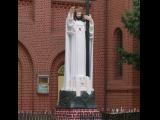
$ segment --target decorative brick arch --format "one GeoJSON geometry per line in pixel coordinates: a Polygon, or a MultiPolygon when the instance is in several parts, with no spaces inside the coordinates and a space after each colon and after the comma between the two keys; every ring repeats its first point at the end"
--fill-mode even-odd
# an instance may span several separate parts
{"type": "Polygon", "coordinates": [[[31,56],[25,46],[19,41],[18,44],[18,63],[19,69],[18,74],[20,75],[18,81],[19,79],[20,86],[18,87],[20,90],[21,95],[20,96],[19,101],[20,99],[19,106],[21,112],[21,110],[24,111],[29,111],[33,110],[33,103],[34,83],[33,74],[34,76],[33,63],[31,57],[31,56]]]}
{"type": "Polygon", "coordinates": [[[56,107],[57,103],[58,95],[58,70],[60,66],[64,64],[64,57],[65,53],[64,55],[65,52],[63,51],[57,55],[53,61],[52,64],[50,72],[50,86],[51,100],[51,105],[54,107],[52,108],[56,107]]]}
{"type": "Polygon", "coordinates": [[[18,0],[18,18],[19,16],[18,20],[21,22],[26,22],[34,20],[34,0],[18,0]]]}
{"type": "Polygon", "coordinates": [[[19,58],[18,61],[18,111],[21,110],[22,102],[22,97],[21,93],[23,92],[21,92],[22,88],[21,83],[22,81],[21,80],[23,75],[22,74],[22,64],[19,58]]]}

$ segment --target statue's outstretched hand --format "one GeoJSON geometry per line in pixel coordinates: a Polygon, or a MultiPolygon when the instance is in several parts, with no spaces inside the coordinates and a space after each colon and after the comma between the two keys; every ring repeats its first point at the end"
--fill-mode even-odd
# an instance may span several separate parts
{"type": "Polygon", "coordinates": [[[69,11],[70,13],[74,13],[75,9],[75,6],[72,6],[69,11]]]}
{"type": "Polygon", "coordinates": [[[89,20],[87,21],[92,21],[92,18],[90,14],[88,15],[84,15],[84,19],[89,20]]]}

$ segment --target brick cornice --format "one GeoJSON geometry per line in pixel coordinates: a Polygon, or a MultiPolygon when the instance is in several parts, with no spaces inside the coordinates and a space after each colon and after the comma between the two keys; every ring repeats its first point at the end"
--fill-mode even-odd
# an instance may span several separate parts
{"type": "MultiPolygon", "coordinates": [[[[52,0],[52,3],[55,4],[63,4],[67,5],[65,4],[70,5],[74,5],[72,4],[77,5],[85,5],[86,1],[84,0],[52,0]]],[[[90,4],[92,1],[96,1],[94,0],[90,0],[90,4]]]]}
{"type": "Polygon", "coordinates": [[[25,1],[28,2],[26,1],[32,2],[32,0],[17,0],[20,1],[25,1]]]}
{"type": "Polygon", "coordinates": [[[33,1],[34,0],[18,0],[18,4],[27,5],[31,4],[33,1]]]}
{"type": "Polygon", "coordinates": [[[107,88],[106,92],[110,91],[114,92],[113,91],[117,92],[116,91],[120,92],[121,91],[139,91],[140,89],[140,87],[134,86],[127,86],[123,87],[108,87],[108,90],[107,88]]]}

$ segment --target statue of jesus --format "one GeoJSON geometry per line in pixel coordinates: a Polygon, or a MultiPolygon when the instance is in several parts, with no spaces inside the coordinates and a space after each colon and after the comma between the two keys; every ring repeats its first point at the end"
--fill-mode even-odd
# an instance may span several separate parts
{"type": "Polygon", "coordinates": [[[93,87],[93,50],[94,30],[94,23],[92,18],[91,15],[84,15],[83,13],[83,9],[82,7],[78,7],[77,10],[75,7],[71,7],[68,14],[66,21],[66,25],[65,42],[65,66],[64,81],[64,85],[63,90],[70,91],[76,91],[76,96],[80,96],[81,91],[87,91],[88,95],[89,93],[90,95],[93,90],[94,92],[93,87]],[[86,76],[86,38],[85,34],[86,30],[86,21],[88,20],[90,24],[89,31],[89,38],[90,36],[89,43],[89,54],[90,52],[89,61],[89,66],[90,71],[89,76],[86,76]]]}

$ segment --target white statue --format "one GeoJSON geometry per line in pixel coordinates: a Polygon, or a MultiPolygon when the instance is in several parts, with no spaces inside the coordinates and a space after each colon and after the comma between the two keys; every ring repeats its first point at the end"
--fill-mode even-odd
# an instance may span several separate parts
{"type": "Polygon", "coordinates": [[[74,8],[76,7],[71,7],[68,14],[66,21],[66,25],[65,42],[65,66],[64,81],[64,85],[63,90],[70,91],[76,91],[76,96],[80,96],[80,92],[83,91],[87,91],[88,95],[89,94],[93,91],[94,91],[93,86],[93,50],[94,30],[94,23],[92,18],[91,15],[83,15],[83,9],[80,7],[76,9],[74,8]],[[90,25],[89,30],[90,34],[89,45],[89,53],[90,51],[89,61],[90,65],[89,69],[90,69],[89,77],[87,76],[86,75],[86,39],[85,35],[86,27],[86,20],[89,20],[90,25]]]}

